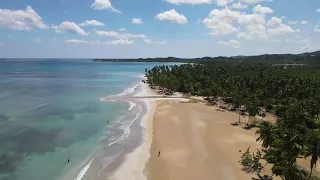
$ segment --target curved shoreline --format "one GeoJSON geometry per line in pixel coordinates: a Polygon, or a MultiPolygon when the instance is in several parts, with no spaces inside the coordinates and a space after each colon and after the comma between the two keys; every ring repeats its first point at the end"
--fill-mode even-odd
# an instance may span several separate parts
{"type": "Polygon", "coordinates": [[[155,101],[164,100],[186,101],[190,101],[179,95],[177,96],[167,96],[159,95],[150,89],[146,84],[140,83],[142,90],[136,94],[132,97],[127,97],[134,99],[141,99],[146,106],[147,110],[143,117],[142,117],[140,121],[140,125],[142,129],[142,133],[143,138],[141,139],[142,143],[130,153],[126,154],[123,161],[110,177],[111,179],[118,180],[145,180],[147,179],[144,172],[147,163],[150,158],[150,153],[153,135],[153,117],[155,113],[157,103],[155,101]]]}

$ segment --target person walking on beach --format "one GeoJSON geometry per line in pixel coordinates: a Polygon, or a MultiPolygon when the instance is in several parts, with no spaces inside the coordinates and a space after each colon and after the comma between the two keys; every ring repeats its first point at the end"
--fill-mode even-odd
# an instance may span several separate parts
{"type": "Polygon", "coordinates": [[[158,157],[160,157],[160,152],[159,150],[158,157]]]}

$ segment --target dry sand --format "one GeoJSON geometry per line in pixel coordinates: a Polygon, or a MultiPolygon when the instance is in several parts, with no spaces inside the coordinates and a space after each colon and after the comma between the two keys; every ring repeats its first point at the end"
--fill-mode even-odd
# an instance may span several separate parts
{"type": "Polygon", "coordinates": [[[157,104],[153,120],[153,135],[151,149],[151,155],[149,160],[145,169],[145,173],[148,180],[193,180],[197,179],[202,180],[249,180],[253,175],[247,174],[241,170],[241,166],[238,162],[243,152],[251,145],[251,151],[261,146],[255,141],[256,137],[253,131],[248,131],[244,130],[240,127],[234,127],[229,124],[238,120],[238,115],[230,112],[225,112],[217,111],[217,108],[208,106],[202,103],[181,103],[165,101],[160,101],[157,104]],[[158,158],[159,151],[161,152],[158,158]]]}

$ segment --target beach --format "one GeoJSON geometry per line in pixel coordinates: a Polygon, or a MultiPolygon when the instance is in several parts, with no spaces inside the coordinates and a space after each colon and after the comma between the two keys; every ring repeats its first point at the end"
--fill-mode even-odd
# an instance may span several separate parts
{"type": "Polygon", "coordinates": [[[144,101],[148,109],[146,114],[142,119],[140,123],[143,128],[144,139],[141,145],[132,152],[126,155],[123,162],[109,179],[122,180],[128,179],[143,180],[172,180],[216,179],[223,180],[245,180],[250,179],[254,174],[248,174],[241,170],[241,166],[238,162],[242,154],[249,146],[253,151],[262,146],[256,142],[256,138],[255,131],[249,131],[245,130],[240,127],[235,127],[229,124],[238,121],[238,115],[232,112],[224,111],[223,113],[217,106],[209,106],[202,102],[195,103],[187,101],[191,99],[180,97],[183,95],[175,94],[171,99],[150,90],[148,87],[144,87],[142,91],[135,95],[144,101]]]}
{"type": "Polygon", "coordinates": [[[172,180],[200,179],[204,180],[208,179],[231,180],[246,180],[251,178],[252,174],[247,174],[241,171],[241,167],[238,161],[245,150],[250,146],[253,150],[261,146],[255,142],[255,137],[254,132],[244,130],[239,127],[234,127],[229,124],[238,120],[238,116],[234,113],[217,111],[217,108],[208,106],[203,103],[180,103],[165,101],[157,103],[153,121],[153,136],[151,150],[151,156],[145,169],[145,173],[149,180],[159,180],[163,179],[172,180]]]}

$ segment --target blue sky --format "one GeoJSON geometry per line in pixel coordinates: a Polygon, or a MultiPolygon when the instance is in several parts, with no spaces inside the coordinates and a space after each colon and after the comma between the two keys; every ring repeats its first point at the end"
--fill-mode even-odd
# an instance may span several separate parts
{"type": "Polygon", "coordinates": [[[55,58],[127,58],[150,57],[165,57],[169,56],[186,57],[219,56],[248,55],[270,53],[298,53],[308,51],[320,50],[320,0],[314,0],[177,0],[138,0],[132,1],[118,0],[0,0],[0,57],[55,58]]]}

